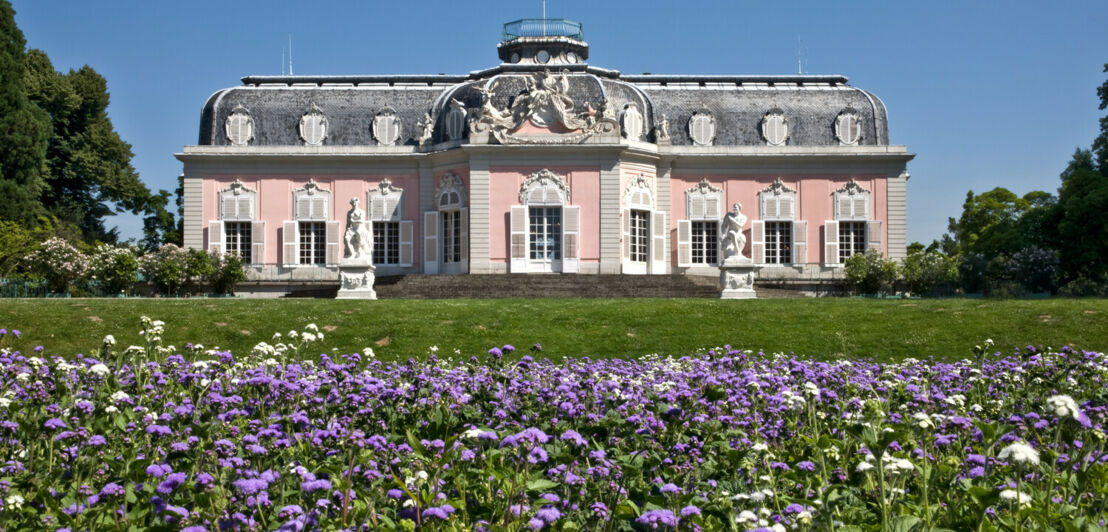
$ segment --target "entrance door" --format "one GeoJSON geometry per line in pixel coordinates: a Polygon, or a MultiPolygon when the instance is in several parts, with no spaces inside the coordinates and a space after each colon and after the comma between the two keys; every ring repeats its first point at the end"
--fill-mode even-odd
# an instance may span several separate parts
{"type": "Polygon", "coordinates": [[[562,231],[562,209],[559,205],[554,207],[529,207],[529,271],[561,272],[562,231]]]}

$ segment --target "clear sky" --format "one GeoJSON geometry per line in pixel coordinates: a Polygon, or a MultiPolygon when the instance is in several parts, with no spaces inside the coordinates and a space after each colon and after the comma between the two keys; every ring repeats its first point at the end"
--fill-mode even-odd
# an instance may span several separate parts
{"type": "MultiPolygon", "coordinates": [[[[908,239],[927,243],[944,233],[947,217],[958,216],[967,190],[981,192],[1001,185],[1020,194],[1033,190],[1057,191],[1058,177],[1076,146],[1088,147],[1098,130],[1096,87],[1107,78],[1102,66],[1108,62],[1108,1],[1098,0],[1059,1],[815,2],[548,0],[547,16],[581,21],[590,49],[589,64],[633,74],[796,74],[799,48],[805,74],[845,74],[853,85],[875,92],[888,106],[891,144],[905,145],[918,156],[910,163],[908,239]]],[[[149,187],[173,190],[182,167],[172,154],[197,142],[201,106],[210,94],[252,74],[280,74],[291,33],[294,74],[386,74],[465,73],[497,65],[496,47],[503,22],[542,15],[541,0],[407,1],[161,0],[12,0],[29,47],[45,50],[59,71],[88,64],[106,77],[112,100],[109,113],[119,134],[134,147],[133,164],[149,187]]],[[[115,219],[125,237],[139,237],[142,223],[130,216],[115,219]]]]}

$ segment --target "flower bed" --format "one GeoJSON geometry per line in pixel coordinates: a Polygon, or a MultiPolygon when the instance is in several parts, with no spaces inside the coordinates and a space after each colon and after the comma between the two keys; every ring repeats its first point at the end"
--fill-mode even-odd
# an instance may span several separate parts
{"type": "Polygon", "coordinates": [[[274,359],[323,338],[313,326],[286,343],[261,345],[249,355],[159,345],[163,323],[144,320],[145,345],[116,351],[110,337],[95,355],[48,359],[14,350],[28,342],[27,335],[0,353],[0,469],[1,520],[7,530],[447,530],[898,530],[1103,530],[1108,487],[1105,434],[1108,358],[1096,352],[1021,350],[1006,356],[980,346],[975,359],[949,364],[913,360],[883,365],[863,361],[817,362],[726,348],[677,359],[535,361],[504,346],[478,358],[447,360],[430,353],[427,361],[382,364],[370,351],[288,364],[274,359]]]}

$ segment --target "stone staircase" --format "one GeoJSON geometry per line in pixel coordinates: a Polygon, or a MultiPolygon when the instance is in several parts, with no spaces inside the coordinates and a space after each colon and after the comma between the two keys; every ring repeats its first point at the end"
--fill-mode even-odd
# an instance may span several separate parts
{"type": "MultiPolygon", "coordinates": [[[[669,298],[719,298],[718,278],[714,277],[680,275],[594,275],[522,274],[470,275],[418,275],[378,276],[374,286],[378,299],[525,298],[623,298],[646,297],[669,298]]],[[[337,283],[331,285],[319,285],[292,289],[285,297],[333,298],[339,289],[337,283]]],[[[759,298],[805,297],[799,291],[756,286],[759,298]]]]}

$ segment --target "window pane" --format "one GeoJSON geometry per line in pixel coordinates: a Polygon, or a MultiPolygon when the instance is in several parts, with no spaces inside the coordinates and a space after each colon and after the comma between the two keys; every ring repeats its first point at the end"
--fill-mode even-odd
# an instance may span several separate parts
{"type": "Polygon", "coordinates": [[[531,260],[560,260],[562,231],[561,222],[561,207],[530,207],[529,212],[529,248],[531,260]]]}
{"type": "Polygon", "coordinates": [[[299,225],[300,232],[299,263],[307,265],[321,265],[325,264],[326,233],[326,227],[324,222],[300,222],[299,225]]]}
{"type": "Polygon", "coordinates": [[[773,264],[787,264],[792,262],[792,255],[791,251],[792,239],[792,222],[765,222],[765,229],[766,242],[765,243],[766,263],[773,264]]]}
{"type": "Polygon", "coordinates": [[[694,221],[692,224],[692,262],[696,264],[713,265],[717,264],[718,260],[717,251],[718,253],[717,238],[718,224],[713,221],[694,221]]]}
{"type": "Polygon", "coordinates": [[[399,222],[373,222],[373,229],[374,244],[373,257],[374,264],[399,264],[399,222]]]}
{"type": "Polygon", "coordinates": [[[648,221],[650,212],[638,210],[630,210],[631,222],[631,231],[630,260],[634,262],[647,262],[649,231],[648,221]]]}

